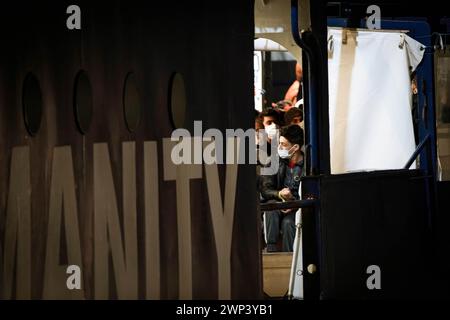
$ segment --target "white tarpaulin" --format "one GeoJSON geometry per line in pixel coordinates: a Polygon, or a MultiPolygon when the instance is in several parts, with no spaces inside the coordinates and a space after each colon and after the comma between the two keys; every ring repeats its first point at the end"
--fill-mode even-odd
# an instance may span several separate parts
{"type": "Polygon", "coordinates": [[[356,171],[365,171],[403,168],[414,151],[416,146],[414,136],[411,108],[411,80],[410,75],[422,59],[424,52],[420,43],[400,32],[365,31],[329,28],[328,33],[329,107],[330,131],[331,171],[334,174],[356,171]]]}

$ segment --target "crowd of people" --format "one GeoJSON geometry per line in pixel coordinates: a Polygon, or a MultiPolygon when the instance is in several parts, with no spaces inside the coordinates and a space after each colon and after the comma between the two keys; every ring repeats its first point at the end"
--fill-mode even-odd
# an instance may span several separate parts
{"type": "MultiPolygon", "coordinates": [[[[264,130],[267,135],[267,141],[257,141],[257,147],[264,143],[270,146],[273,142],[277,143],[277,155],[271,155],[271,147],[265,148],[269,159],[275,156],[279,158],[279,165],[276,174],[270,175],[258,175],[257,186],[261,202],[278,202],[294,200],[300,200],[299,190],[301,178],[304,174],[303,147],[304,143],[303,110],[302,100],[297,101],[298,93],[301,88],[301,67],[297,64],[296,71],[297,79],[287,91],[285,99],[273,104],[261,112],[255,111],[255,131],[264,130]]],[[[295,235],[295,217],[297,209],[267,211],[263,213],[263,220],[266,249],[267,252],[285,251],[292,252],[295,235]]],[[[259,166],[265,166],[268,162],[261,162],[259,166]]]]}

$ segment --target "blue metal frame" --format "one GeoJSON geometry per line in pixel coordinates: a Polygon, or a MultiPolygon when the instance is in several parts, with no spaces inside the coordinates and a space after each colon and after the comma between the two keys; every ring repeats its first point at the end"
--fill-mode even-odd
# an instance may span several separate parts
{"type": "Polygon", "coordinates": [[[330,27],[339,27],[343,28],[348,26],[348,19],[346,18],[327,18],[327,25],[330,27]]]}
{"type": "Polygon", "coordinates": [[[312,67],[314,63],[314,55],[312,51],[300,36],[298,25],[299,21],[298,8],[298,0],[291,0],[291,30],[293,38],[296,43],[303,51],[303,57],[306,57],[307,68],[304,70],[304,74],[307,78],[307,93],[304,97],[304,108],[308,110],[308,117],[306,120],[307,125],[305,126],[307,131],[306,138],[307,138],[306,145],[307,155],[310,163],[307,163],[307,167],[310,167],[313,173],[314,169],[319,167],[318,149],[317,124],[318,120],[317,111],[317,105],[316,98],[317,92],[313,78],[315,76],[312,71],[312,67]]]}
{"type": "Polygon", "coordinates": [[[427,143],[429,143],[430,137],[431,136],[427,134],[426,136],[420,143],[417,147],[415,151],[408,161],[406,165],[405,164],[404,169],[409,169],[416,159],[418,155],[422,152],[427,143]]]}
{"type": "MultiPolygon", "coordinates": [[[[381,28],[395,30],[409,30],[408,35],[421,43],[425,46],[425,53],[422,61],[417,68],[416,72],[418,89],[418,111],[420,116],[419,127],[419,135],[417,143],[424,140],[429,137],[427,144],[420,153],[420,169],[424,170],[427,174],[434,177],[435,182],[437,179],[437,159],[436,136],[436,125],[434,95],[434,71],[432,41],[430,28],[427,22],[417,19],[416,21],[394,20],[381,20],[381,28]],[[426,84],[424,89],[424,83],[426,84]]],[[[339,27],[346,27],[349,21],[344,18],[328,18],[328,26],[339,27]]],[[[361,28],[365,28],[365,20],[361,20],[361,28]]]]}

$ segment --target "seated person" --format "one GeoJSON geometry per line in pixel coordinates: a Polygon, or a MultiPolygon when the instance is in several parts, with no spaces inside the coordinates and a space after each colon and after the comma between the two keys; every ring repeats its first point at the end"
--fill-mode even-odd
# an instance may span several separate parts
{"type": "MultiPolygon", "coordinates": [[[[300,183],[300,179],[303,174],[303,154],[301,150],[303,143],[303,130],[297,125],[291,125],[280,129],[280,139],[278,149],[278,154],[280,158],[278,171],[277,174],[270,176],[261,176],[261,182],[260,189],[263,199],[271,201],[280,201],[299,200],[299,196],[298,192],[300,183]]],[[[267,245],[267,252],[271,252],[278,251],[277,244],[280,232],[280,224],[281,222],[282,242],[282,250],[292,252],[295,235],[295,216],[297,209],[290,209],[286,210],[277,210],[265,212],[266,233],[267,245]]]]}

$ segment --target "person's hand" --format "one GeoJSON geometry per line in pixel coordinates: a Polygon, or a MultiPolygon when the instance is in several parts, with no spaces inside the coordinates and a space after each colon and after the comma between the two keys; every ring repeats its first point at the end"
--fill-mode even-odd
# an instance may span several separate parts
{"type": "MultiPolygon", "coordinates": [[[[284,200],[286,201],[293,200],[294,198],[289,188],[283,188],[279,193],[280,197],[284,200]]],[[[294,210],[292,209],[283,209],[285,210],[280,210],[283,214],[287,214],[294,210]]]]}
{"type": "Polygon", "coordinates": [[[291,192],[289,188],[285,188],[283,189],[279,192],[279,196],[283,198],[282,199],[286,200],[290,200],[293,199],[293,194],[292,196],[291,192]]]}

